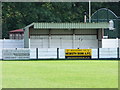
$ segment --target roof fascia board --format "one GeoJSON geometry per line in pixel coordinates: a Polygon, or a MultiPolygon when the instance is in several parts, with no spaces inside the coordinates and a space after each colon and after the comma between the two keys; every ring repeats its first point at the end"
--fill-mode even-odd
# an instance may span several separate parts
{"type": "Polygon", "coordinates": [[[30,28],[28,27],[34,26],[34,23],[30,23],[32,24],[26,26],[25,28],[30,28]]]}
{"type": "Polygon", "coordinates": [[[103,23],[105,22],[101,23],[60,23],[60,26],[59,23],[34,23],[34,28],[37,29],[51,29],[49,28],[54,29],[94,29],[107,28],[109,27],[109,23],[103,23]],[[55,26],[55,24],[56,24],[56,25],[55,26]],[[66,26],[66,24],[67,24],[67,25],[66,26]],[[79,24],[80,24],[80,25],[79,26],[79,24]]]}

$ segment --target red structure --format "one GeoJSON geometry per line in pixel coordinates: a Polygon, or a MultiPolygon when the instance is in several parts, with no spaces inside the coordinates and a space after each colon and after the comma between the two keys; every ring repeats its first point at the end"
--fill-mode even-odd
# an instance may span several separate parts
{"type": "Polygon", "coordinates": [[[24,35],[24,30],[22,29],[16,29],[18,30],[13,30],[9,32],[9,38],[12,39],[23,39],[24,35]]]}

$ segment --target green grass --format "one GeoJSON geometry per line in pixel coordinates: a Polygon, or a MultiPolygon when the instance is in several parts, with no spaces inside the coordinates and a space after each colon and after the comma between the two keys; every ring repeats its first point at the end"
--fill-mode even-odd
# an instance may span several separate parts
{"type": "Polygon", "coordinates": [[[68,60],[64,61],[4,61],[2,62],[3,74],[2,74],[3,76],[2,81],[3,79],[2,86],[4,88],[118,88],[118,61],[94,61],[86,60],[88,61],[79,60],[66,61],[68,60]]]}

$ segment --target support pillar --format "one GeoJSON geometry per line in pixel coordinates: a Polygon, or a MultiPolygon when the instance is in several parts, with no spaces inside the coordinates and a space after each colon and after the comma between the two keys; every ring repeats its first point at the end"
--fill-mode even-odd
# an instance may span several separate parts
{"type": "Polygon", "coordinates": [[[24,33],[24,48],[29,48],[29,43],[30,45],[29,40],[29,29],[30,28],[26,27],[24,33]]]}
{"type": "Polygon", "coordinates": [[[48,48],[52,47],[51,46],[50,44],[51,42],[51,30],[49,28],[49,32],[48,43],[48,48]]]}
{"type": "Polygon", "coordinates": [[[99,29],[98,32],[97,36],[98,34],[97,38],[98,36],[98,48],[102,48],[102,41],[104,30],[105,29],[99,29]]]}
{"type": "Polygon", "coordinates": [[[75,31],[74,33],[75,30],[73,28],[73,37],[72,44],[72,48],[76,47],[75,46],[75,31]]]}

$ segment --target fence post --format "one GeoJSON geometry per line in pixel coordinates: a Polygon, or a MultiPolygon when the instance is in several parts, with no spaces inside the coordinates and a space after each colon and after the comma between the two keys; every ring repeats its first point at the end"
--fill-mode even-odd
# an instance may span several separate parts
{"type": "Polygon", "coordinates": [[[38,48],[36,48],[36,58],[38,61],[38,48]]]}
{"type": "Polygon", "coordinates": [[[117,49],[117,57],[119,61],[119,46],[117,49]]]}
{"type": "Polygon", "coordinates": [[[57,59],[59,59],[59,48],[57,48],[57,59]]]}
{"type": "Polygon", "coordinates": [[[99,47],[98,49],[98,61],[99,59],[99,47]]]}

